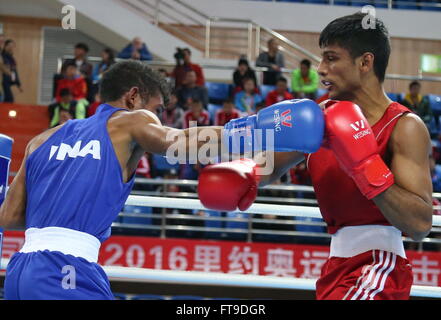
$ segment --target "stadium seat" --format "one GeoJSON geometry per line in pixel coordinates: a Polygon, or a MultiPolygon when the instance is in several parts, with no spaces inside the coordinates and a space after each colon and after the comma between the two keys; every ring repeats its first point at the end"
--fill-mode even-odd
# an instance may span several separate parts
{"type": "Polygon", "coordinates": [[[373,1],[370,1],[354,0],[352,1],[351,2],[351,6],[359,6],[374,5],[373,1]]]}
{"type": "Polygon", "coordinates": [[[222,105],[218,104],[208,104],[207,109],[209,113],[210,117],[210,122],[214,124],[216,112],[221,109],[222,109],[222,105]]]}
{"type": "Polygon", "coordinates": [[[221,103],[222,101],[227,99],[229,97],[230,93],[230,85],[225,83],[208,82],[207,81],[205,85],[208,91],[208,95],[211,103],[212,102],[221,103]]]}
{"type": "Polygon", "coordinates": [[[399,0],[395,2],[394,7],[395,8],[399,9],[414,10],[419,10],[419,7],[414,3],[417,1],[413,0],[399,0]],[[406,3],[407,2],[409,3],[406,3]]]}
{"type": "Polygon", "coordinates": [[[168,163],[167,158],[163,156],[155,154],[153,154],[153,158],[152,159],[154,168],[161,171],[162,170],[167,171],[172,169],[179,170],[179,165],[178,163],[171,165],[173,164],[168,163]]]}
{"type": "Polygon", "coordinates": [[[263,98],[264,99],[266,99],[267,94],[271,91],[275,89],[275,86],[271,85],[260,85],[260,89],[261,95],[263,98]]]}
{"type": "Polygon", "coordinates": [[[334,5],[341,5],[348,6],[350,5],[350,1],[334,1],[334,5]]]}
{"type": "Polygon", "coordinates": [[[304,3],[319,4],[328,4],[328,1],[326,0],[304,0],[304,3]]]}
{"type": "MultiPolygon", "coordinates": [[[[152,219],[150,216],[142,217],[128,217],[125,216],[121,217],[121,223],[131,224],[150,225],[152,224],[152,219]]],[[[152,208],[150,207],[138,206],[129,205],[125,205],[124,208],[124,213],[148,214],[152,214],[152,208]]]]}
{"type": "Polygon", "coordinates": [[[441,95],[437,95],[429,94],[428,97],[430,105],[431,108],[433,112],[439,114],[437,115],[441,115],[441,95]]]}
{"type": "Polygon", "coordinates": [[[398,94],[394,93],[387,93],[387,96],[393,101],[397,102],[398,100],[398,94]]]}
{"type": "Polygon", "coordinates": [[[374,0],[373,6],[376,8],[388,8],[388,5],[387,0],[374,0]]]}
{"type": "Polygon", "coordinates": [[[424,1],[419,3],[423,6],[420,6],[421,10],[432,11],[441,11],[441,6],[433,6],[435,4],[441,5],[438,1],[434,0],[433,1],[427,0],[429,1],[424,1]],[[432,6],[430,6],[431,4],[432,6]]]}

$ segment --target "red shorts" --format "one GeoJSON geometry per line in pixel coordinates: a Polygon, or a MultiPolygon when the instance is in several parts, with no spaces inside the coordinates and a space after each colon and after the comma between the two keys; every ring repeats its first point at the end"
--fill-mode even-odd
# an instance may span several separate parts
{"type": "Polygon", "coordinates": [[[348,258],[334,257],[330,257],[323,266],[320,279],[316,282],[316,296],[318,300],[405,300],[409,299],[411,287],[413,282],[412,268],[408,260],[393,253],[381,250],[371,250],[348,258]]]}

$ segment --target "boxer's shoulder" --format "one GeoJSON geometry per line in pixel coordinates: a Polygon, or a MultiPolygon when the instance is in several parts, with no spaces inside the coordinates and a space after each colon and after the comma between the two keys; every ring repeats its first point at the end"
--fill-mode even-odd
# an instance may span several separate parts
{"type": "Polygon", "coordinates": [[[28,156],[44,143],[47,140],[56,132],[64,126],[64,124],[60,125],[53,128],[47,129],[47,130],[31,139],[27,145],[26,150],[26,152],[27,156],[28,156]]]}
{"type": "Polygon", "coordinates": [[[430,145],[430,135],[426,126],[420,117],[415,114],[411,113],[404,113],[397,122],[392,132],[389,142],[393,150],[414,149],[420,147],[425,147],[430,145]]]}
{"type": "Polygon", "coordinates": [[[160,124],[160,120],[154,113],[147,110],[135,110],[133,111],[124,111],[116,112],[109,120],[109,125],[114,125],[118,127],[126,128],[130,128],[130,129],[139,125],[145,125],[151,123],[160,124]]]}

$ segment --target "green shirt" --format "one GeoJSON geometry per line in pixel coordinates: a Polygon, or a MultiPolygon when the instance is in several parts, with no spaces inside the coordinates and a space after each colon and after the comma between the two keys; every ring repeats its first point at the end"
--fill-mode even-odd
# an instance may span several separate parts
{"type": "Polygon", "coordinates": [[[301,70],[300,69],[296,69],[292,71],[291,84],[291,88],[293,92],[312,93],[316,92],[318,88],[319,82],[319,77],[318,72],[312,69],[309,69],[308,80],[309,78],[309,80],[306,84],[301,74],[301,70]]]}

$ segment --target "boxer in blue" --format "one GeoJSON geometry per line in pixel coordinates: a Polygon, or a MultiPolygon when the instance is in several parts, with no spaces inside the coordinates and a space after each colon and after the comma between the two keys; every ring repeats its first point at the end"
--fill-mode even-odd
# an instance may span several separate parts
{"type": "MultiPolygon", "coordinates": [[[[81,120],[71,120],[62,125],[48,130],[31,140],[26,148],[25,157],[0,209],[0,228],[26,228],[24,245],[11,259],[7,267],[5,285],[5,299],[113,299],[108,280],[103,270],[97,263],[100,244],[110,236],[111,225],[125,203],[134,183],[134,172],[142,155],[147,152],[165,155],[168,148],[181,142],[188,151],[190,130],[199,130],[204,127],[180,130],[162,126],[156,114],[167,98],[167,90],[165,82],[158,74],[140,62],[129,60],[115,64],[105,73],[100,84],[100,96],[104,102],[93,117],[81,120]],[[169,139],[171,133],[177,139],[169,139]]],[[[297,115],[289,126],[281,130],[286,130],[288,137],[280,137],[280,147],[276,141],[274,149],[292,150],[300,147],[310,151],[319,147],[323,133],[323,122],[321,110],[317,105],[305,101],[308,111],[293,102],[278,107],[297,115]],[[306,134],[310,131],[316,138],[309,140],[308,146],[300,142],[301,136],[294,138],[288,134],[303,127],[306,134]],[[305,117],[296,113],[297,108],[305,117]]],[[[256,128],[261,125],[270,126],[272,115],[261,115],[258,121],[253,121],[256,128]]],[[[224,131],[222,127],[211,127],[219,138],[209,142],[218,148],[224,131]]],[[[206,141],[199,141],[196,150],[204,145],[206,141]]],[[[230,138],[236,136],[233,132],[225,135],[230,138]]]]}

